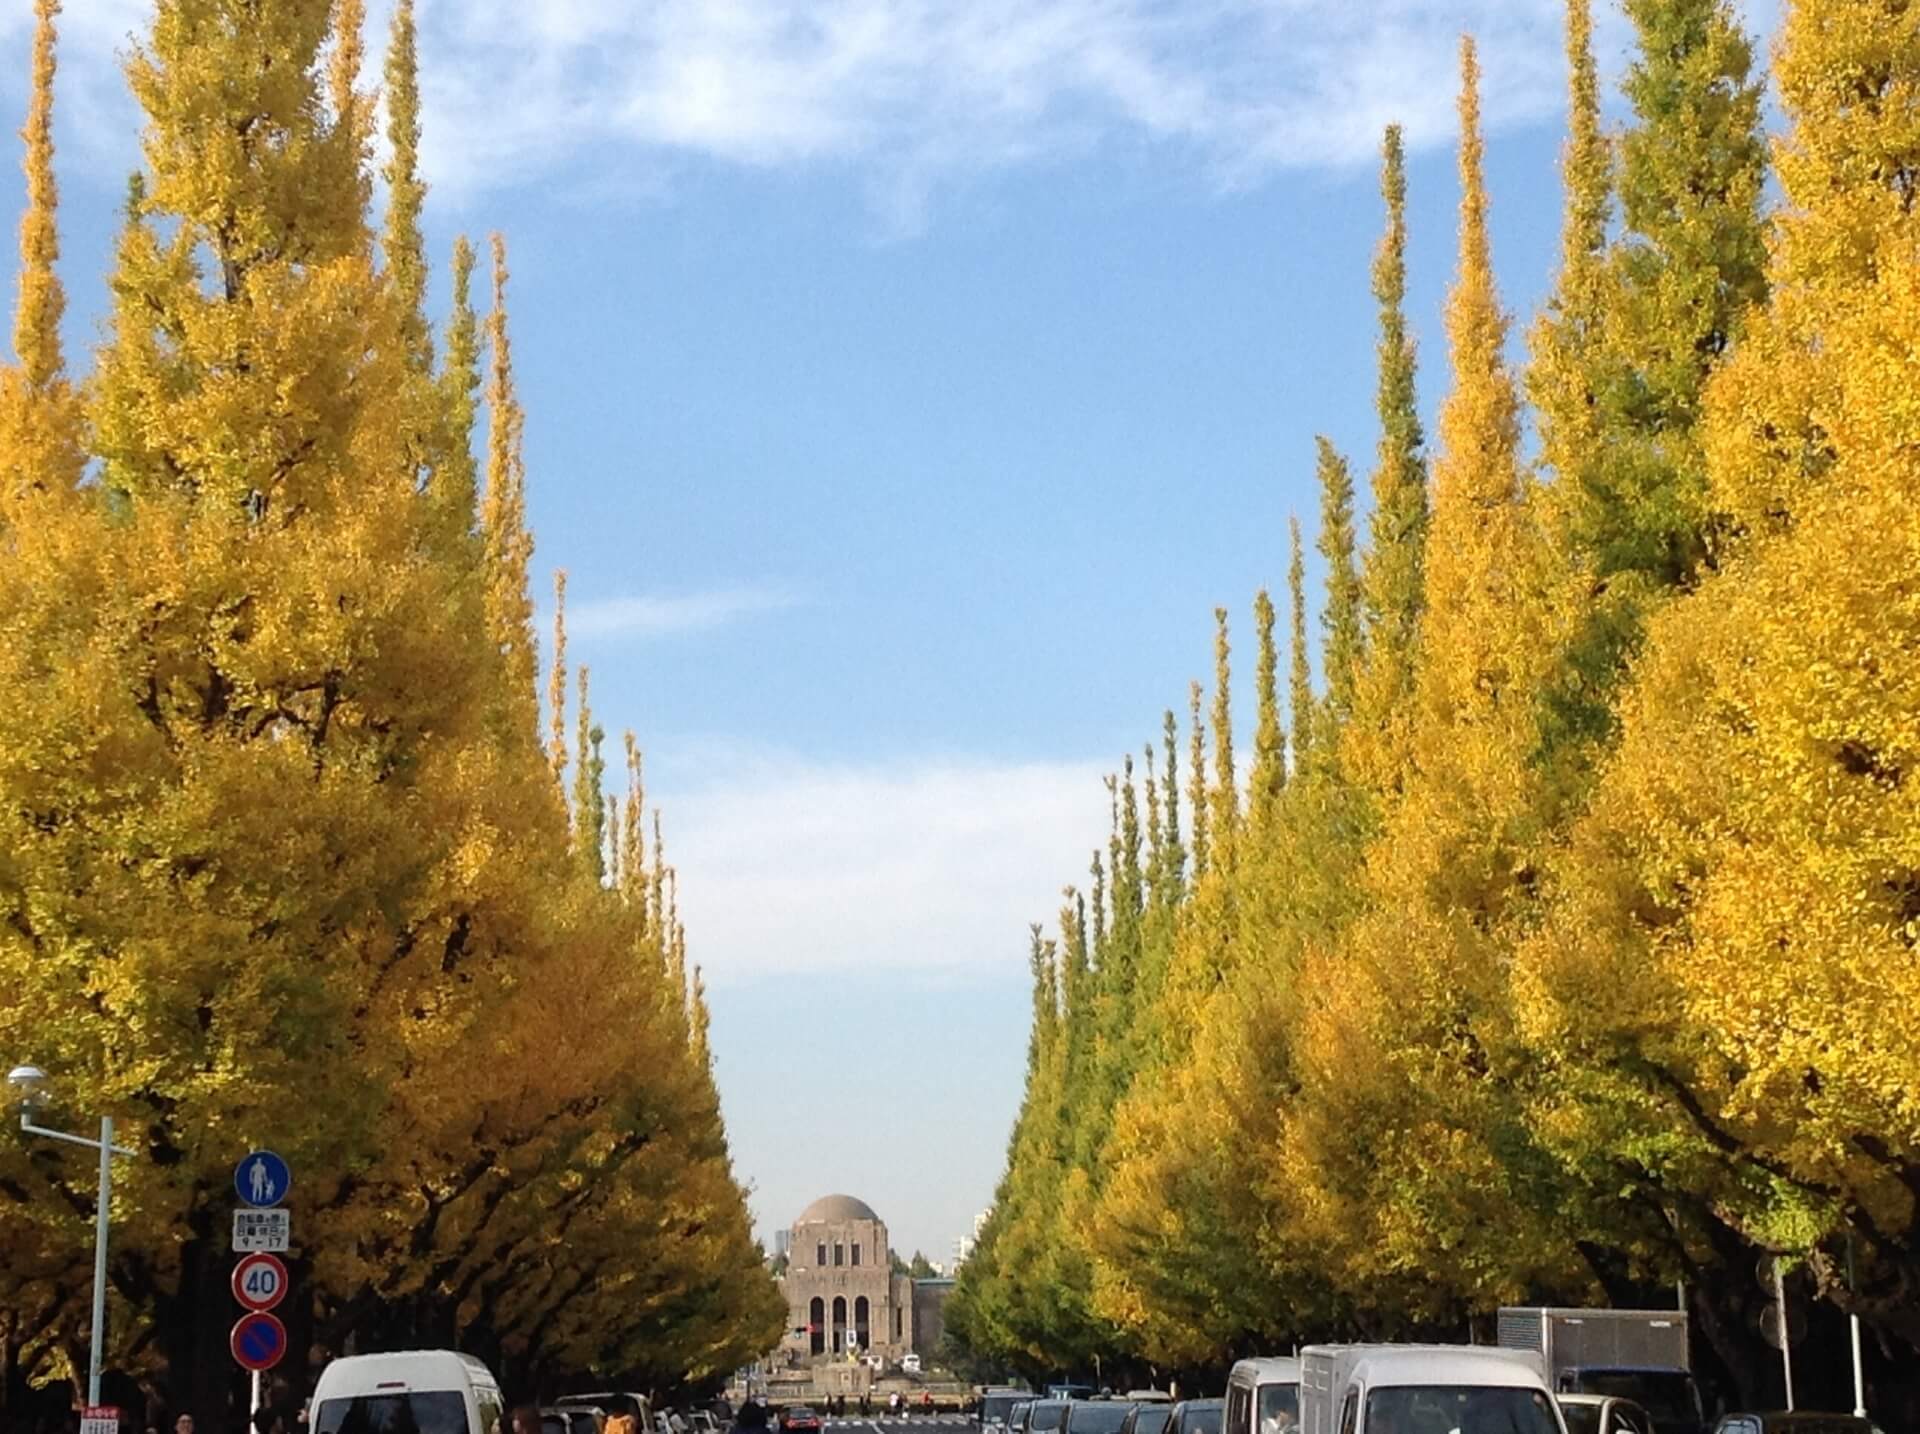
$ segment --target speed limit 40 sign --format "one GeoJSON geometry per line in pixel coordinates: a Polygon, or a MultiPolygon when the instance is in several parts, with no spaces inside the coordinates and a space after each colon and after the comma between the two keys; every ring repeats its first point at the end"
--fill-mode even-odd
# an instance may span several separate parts
{"type": "Polygon", "coordinates": [[[236,1261],[231,1278],[232,1290],[237,1301],[249,1311],[262,1312],[271,1310],[281,1303],[288,1291],[289,1273],[285,1264],[278,1256],[268,1253],[252,1253],[236,1261]]]}

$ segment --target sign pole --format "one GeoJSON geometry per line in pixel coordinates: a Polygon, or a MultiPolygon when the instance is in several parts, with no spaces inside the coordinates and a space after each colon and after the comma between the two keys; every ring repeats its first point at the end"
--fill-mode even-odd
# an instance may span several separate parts
{"type": "Polygon", "coordinates": [[[263,1376],[261,1371],[256,1370],[251,1373],[250,1380],[250,1403],[248,1413],[248,1423],[250,1430],[253,1422],[253,1416],[262,1408],[262,1388],[263,1376]]]}
{"type": "Polygon", "coordinates": [[[1788,1314],[1780,1258],[1775,1256],[1773,1270],[1786,1398],[1786,1410],[1792,1412],[1795,1407],[1792,1362],[1791,1358],[1788,1314]]]}
{"type": "Polygon", "coordinates": [[[108,1238],[109,1234],[113,1144],[113,1122],[111,1116],[102,1116],[100,1124],[100,1157],[98,1181],[88,1388],[88,1404],[100,1406],[106,1295],[108,1238]]]}

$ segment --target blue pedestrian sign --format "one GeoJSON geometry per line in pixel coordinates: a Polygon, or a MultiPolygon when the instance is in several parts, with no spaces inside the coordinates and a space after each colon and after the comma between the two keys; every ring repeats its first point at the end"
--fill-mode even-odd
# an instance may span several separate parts
{"type": "Polygon", "coordinates": [[[290,1171],[285,1161],[273,1151],[259,1150],[250,1153],[236,1166],[234,1180],[235,1190],[241,1201],[257,1208],[267,1208],[279,1205],[285,1198],[291,1183],[290,1171]]]}

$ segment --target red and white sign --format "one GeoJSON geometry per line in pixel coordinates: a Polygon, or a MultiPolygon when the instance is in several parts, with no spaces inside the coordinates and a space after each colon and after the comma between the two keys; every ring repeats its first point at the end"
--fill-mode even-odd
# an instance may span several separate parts
{"type": "Polygon", "coordinates": [[[79,1434],[118,1434],[121,1410],[114,1406],[83,1406],[79,1434]]]}
{"type": "Polygon", "coordinates": [[[236,1261],[231,1278],[232,1291],[237,1301],[248,1310],[260,1312],[270,1311],[282,1302],[289,1287],[289,1272],[284,1262],[272,1253],[252,1253],[236,1261]]]}

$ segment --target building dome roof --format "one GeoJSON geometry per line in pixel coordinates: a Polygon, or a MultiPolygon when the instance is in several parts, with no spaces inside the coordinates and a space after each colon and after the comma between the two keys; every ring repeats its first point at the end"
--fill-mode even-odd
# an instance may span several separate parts
{"type": "Polygon", "coordinates": [[[795,1221],[796,1225],[850,1221],[868,1221],[879,1222],[880,1218],[870,1206],[855,1197],[837,1194],[822,1197],[806,1207],[795,1221]]]}

